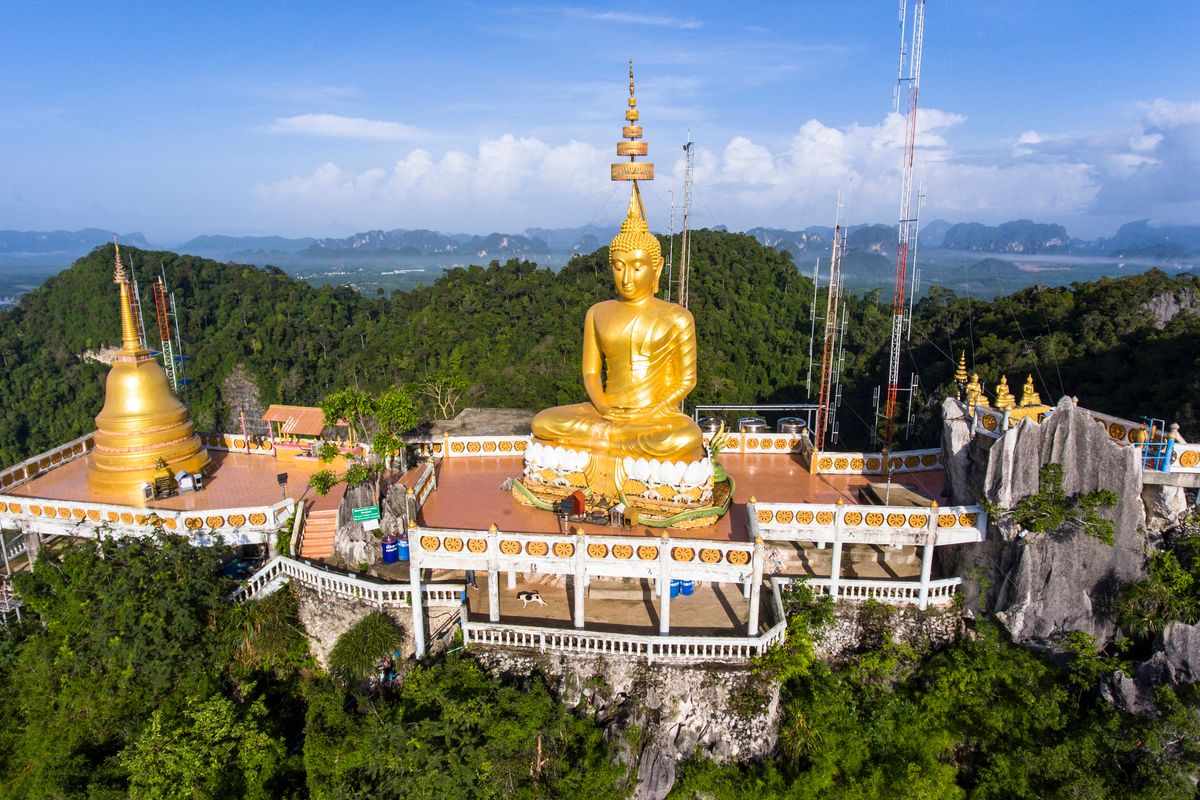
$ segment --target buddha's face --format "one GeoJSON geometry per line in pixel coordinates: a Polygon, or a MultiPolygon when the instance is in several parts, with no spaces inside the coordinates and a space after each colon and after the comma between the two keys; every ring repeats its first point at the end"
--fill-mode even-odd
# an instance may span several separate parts
{"type": "Polygon", "coordinates": [[[660,273],[664,262],[661,256],[657,256],[640,249],[630,251],[612,252],[610,259],[616,289],[621,299],[629,301],[640,301],[653,296],[657,293],[660,273]]]}

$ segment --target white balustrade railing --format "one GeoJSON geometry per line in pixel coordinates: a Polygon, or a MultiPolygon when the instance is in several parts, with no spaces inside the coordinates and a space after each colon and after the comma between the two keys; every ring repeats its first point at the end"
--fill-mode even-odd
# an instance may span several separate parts
{"type": "Polygon", "coordinates": [[[761,655],[785,639],[787,626],[780,594],[780,580],[772,579],[772,606],[776,620],[769,629],[755,636],[689,636],[628,634],[574,629],[550,628],[470,621],[464,613],[462,624],[464,646],[479,645],[587,655],[636,657],[652,661],[744,661],[761,655]]]}
{"type": "MultiPolygon", "coordinates": [[[[817,454],[813,470],[814,474],[841,474],[856,475],[883,474],[888,471],[885,467],[882,454],[878,452],[844,452],[822,451],[817,454]]],[[[941,470],[943,455],[940,447],[914,450],[894,451],[889,455],[890,473],[908,473],[941,470]]]]}
{"type": "Polygon", "coordinates": [[[659,575],[662,569],[663,548],[667,548],[670,577],[737,582],[750,576],[754,547],[752,543],[658,537],[583,535],[557,535],[422,528],[412,528],[409,533],[410,546],[421,567],[485,570],[494,561],[500,570],[529,571],[569,574],[576,571],[577,549],[582,544],[583,567],[588,575],[615,577],[649,577],[659,575]]]}
{"type": "Polygon", "coordinates": [[[428,461],[424,466],[415,483],[412,489],[412,496],[414,497],[417,509],[421,508],[429,496],[434,491],[436,481],[435,466],[432,461],[428,461]]]}
{"type": "MultiPolygon", "coordinates": [[[[359,601],[376,606],[411,606],[411,588],[408,584],[377,582],[353,575],[322,569],[302,561],[283,556],[276,556],[251,576],[230,596],[233,601],[240,602],[268,594],[285,581],[291,581],[324,595],[359,601]]],[[[463,602],[464,584],[426,584],[421,587],[424,603],[430,606],[445,606],[456,607],[463,602]]]]}
{"type": "Polygon", "coordinates": [[[230,433],[199,434],[206,446],[212,449],[240,453],[246,453],[254,455],[267,455],[274,456],[276,452],[272,440],[269,436],[253,434],[246,436],[230,433]]]}
{"type": "Polygon", "coordinates": [[[489,457],[522,456],[527,448],[530,440],[529,435],[515,436],[491,435],[493,436],[448,436],[441,439],[432,439],[430,443],[432,454],[436,457],[460,458],[465,457],[489,457]]]}
{"type": "Polygon", "coordinates": [[[186,511],[85,502],[55,500],[0,494],[0,520],[14,520],[46,532],[66,535],[91,536],[97,527],[106,527],[115,532],[147,534],[160,526],[169,532],[192,535],[207,542],[214,534],[236,538],[236,534],[264,534],[272,532],[290,515],[296,502],[289,497],[272,505],[192,511],[186,511]]]}
{"type": "Polygon", "coordinates": [[[1172,450],[1172,461],[1169,472],[1188,473],[1200,473],[1200,444],[1183,444],[1175,443],[1172,450]]]}
{"type": "Polygon", "coordinates": [[[986,535],[987,515],[980,506],[949,506],[924,508],[911,506],[882,506],[855,504],[822,504],[757,502],[752,509],[757,524],[765,539],[829,542],[835,539],[848,543],[915,545],[929,543],[940,545],[983,541],[986,535]]]}
{"type": "Polygon", "coordinates": [[[53,468],[83,456],[92,449],[94,442],[94,433],[90,433],[26,459],[12,466],[0,471],[0,490],[13,488],[53,468]]]}
{"type": "Polygon", "coordinates": [[[4,554],[9,562],[21,557],[27,553],[27,543],[24,533],[18,533],[15,537],[9,538],[0,530],[0,543],[4,548],[4,554]]]}
{"type": "MultiPolygon", "coordinates": [[[[862,601],[871,600],[890,605],[915,605],[919,604],[921,584],[917,580],[887,580],[840,578],[837,583],[837,600],[862,601]]],[[[962,583],[962,577],[931,580],[928,585],[928,602],[934,605],[944,605],[952,602],[962,583]]],[[[831,578],[807,578],[802,581],[820,595],[830,595],[833,582],[831,578]]],[[[790,580],[785,578],[780,581],[790,580]]]]}

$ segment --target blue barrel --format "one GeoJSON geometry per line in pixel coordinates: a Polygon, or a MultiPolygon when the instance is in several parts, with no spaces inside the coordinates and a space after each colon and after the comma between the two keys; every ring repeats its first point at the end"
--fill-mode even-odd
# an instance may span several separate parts
{"type": "MultiPolygon", "coordinates": [[[[387,537],[381,541],[382,553],[382,559],[384,563],[396,563],[399,559],[399,542],[393,537],[387,537]]],[[[407,551],[407,542],[404,547],[407,551]]]]}
{"type": "Polygon", "coordinates": [[[689,580],[681,580],[680,583],[681,594],[684,596],[691,596],[694,591],[694,582],[689,580]]]}
{"type": "Polygon", "coordinates": [[[410,559],[410,548],[407,538],[397,540],[398,556],[399,561],[404,562],[408,562],[410,559]]]}
{"type": "Polygon", "coordinates": [[[679,596],[681,589],[681,581],[676,579],[672,579],[670,585],[670,597],[675,598],[679,596]]]}

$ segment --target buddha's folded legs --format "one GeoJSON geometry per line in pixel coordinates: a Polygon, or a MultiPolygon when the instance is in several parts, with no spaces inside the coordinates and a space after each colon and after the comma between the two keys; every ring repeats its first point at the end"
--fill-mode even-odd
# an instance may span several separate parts
{"type": "Polygon", "coordinates": [[[589,402],[547,409],[537,414],[532,422],[532,432],[536,439],[547,444],[596,452],[618,457],[630,456],[662,460],[690,462],[704,457],[701,433],[691,418],[684,414],[676,412],[637,422],[613,422],[603,418],[589,402]]]}

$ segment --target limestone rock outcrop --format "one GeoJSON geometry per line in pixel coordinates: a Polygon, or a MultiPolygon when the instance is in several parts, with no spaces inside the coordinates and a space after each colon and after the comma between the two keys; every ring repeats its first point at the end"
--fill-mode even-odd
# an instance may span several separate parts
{"type": "Polygon", "coordinates": [[[1155,712],[1154,691],[1161,685],[1178,686],[1200,682],[1200,625],[1191,625],[1175,622],[1166,625],[1153,655],[1136,666],[1132,677],[1117,672],[1107,679],[1102,687],[1103,695],[1117,707],[1130,713],[1146,714],[1155,712]]]}
{"type": "MultiPolygon", "coordinates": [[[[979,610],[994,611],[1016,642],[1051,646],[1061,634],[1081,630],[1104,642],[1114,633],[1114,623],[1107,609],[1119,584],[1138,580],[1145,575],[1146,536],[1140,462],[1135,448],[1115,443],[1089,413],[1064,397],[1050,417],[1039,424],[1027,420],[995,439],[979,434],[969,444],[965,482],[960,464],[947,471],[948,489],[955,498],[983,499],[1006,509],[1038,491],[1040,466],[1053,462],[1063,466],[1063,489],[1071,496],[1100,489],[1112,490],[1119,498],[1115,507],[1102,513],[1114,522],[1115,540],[1112,546],[1081,533],[1027,535],[1009,521],[990,519],[987,542],[957,549],[947,555],[952,570],[964,576],[966,601],[979,610]]],[[[963,422],[950,413],[944,424],[944,438],[951,450],[960,439],[963,422]]]]}
{"type": "Polygon", "coordinates": [[[360,485],[347,488],[340,505],[339,511],[340,525],[335,538],[334,554],[343,563],[351,567],[373,564],[381,558],[379,543],[374,531],[364,530],[363,525],[353,520],[352,509],[375,505],[378,501],[378,487],[376,481],[372,480],[360,485]]]}
{"type": "Polygon", "coordinates": [[[620,657],[587,657],[556,654],[534,655],[482,648],[473,654],[493,675],[525,676],[541,671],[563,703],[595,716],[624,764],[636,773],[635,800],[664,800],[674,784],[677,764],[692,755],[703,755],[720,762],[744,761],[765,756],[775,748],[779,713],[779,685],[767,685],[749,670],[711,665],[677,665],[651,664],[620,657]]]}

